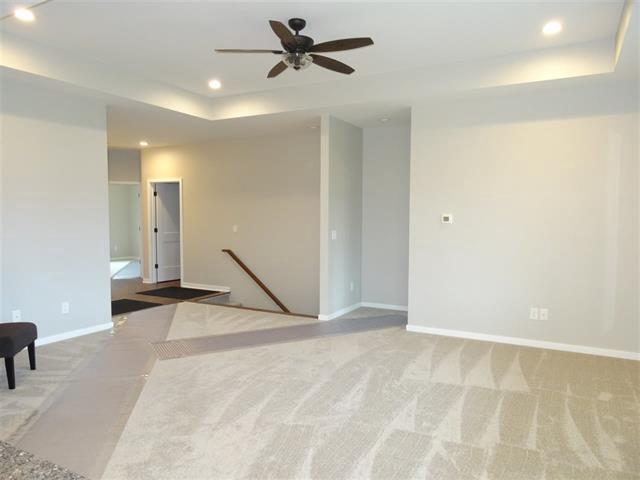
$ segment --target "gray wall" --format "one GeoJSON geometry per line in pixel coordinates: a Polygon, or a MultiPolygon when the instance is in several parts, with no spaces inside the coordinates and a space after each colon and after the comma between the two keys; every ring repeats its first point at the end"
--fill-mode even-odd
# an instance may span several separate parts
{"type": "Polygon", "coordinates": [[[638,352],[639,329],[639,269],[638,126],[637,99],[637,86],[614,89],[559,90],[440,106],[426,105],[414,106],[412,122],[409,323],[413,325],[638,352]],[[548,307],[548,321],[529,320],[529,307],[548,307]],[[440,224],[440,213],[453,213],[454,225],[440,224]]]}
{"type": "Polygon", "coordinates": [[[140,213],[141,205],[139,196],[140,188],[140,184],[115,184],[111,183],[109,186],[109,207],[110,229],[110,253],[111,259],[122,258],[138,259],[140,255],[141,232],[139,231],[140,221],[140,213]]]}
{"type": "Polygon", "coordinates": [[[183,222],[184,282],[188,283],[231,287],[234,297],[247,306],[272,309],[278,308],[229,257],[220,250],[224,248],[233,249],[240,257],[292,311],[314,315],[318,314],[319,222],[319,133],[310,131],[228,140],[144,150],[142,154],[144,250],[145,276],[149,277],[147,183],[149,179],[183,178],[183,222]],[[233,233],[233,225],[238,225],[238,231],[233,233]]]}
{"type": "Polygon", "coordinates": [[[410,131],[410,124],[394,126],[384,126],[364,129],[363,144],[362,265],[362,301],[406,308],[408,300],[409,196],[410,131]]]}
{"type": "Polygon", "coordinates": [[[322,120],[323,151],[322,156],[323,169],[322,180],[322,230],[321,261],[326,264],[321,281],[321,315],[330,316],[361,301],[362,191],[362,175],[363,141],[361,129],[334,117],[324,116],[322,120]],[[336,238],[332,239],[331,232],[336,231],[336,238]]]}
{"type": "Polygon", "coordinates": [[[108,176],[110,182],[140,182],[141,174],[140,151],[135,149],[108,148],[108,176]]]}
{"type": "Polygon", "coordinates": [[[110,307],[106,130],[106,112],[104,106],[56,92],[14,83],[3,77],[2,84],[0,159],[2,163],[2,321],[11,321],[11,310],[20,309],[24,320],[37,323],[40,338],[110,322],[110,307]],[[64,300],[70,302],[70,313],[61,314],[61,304],[64,300]]]}

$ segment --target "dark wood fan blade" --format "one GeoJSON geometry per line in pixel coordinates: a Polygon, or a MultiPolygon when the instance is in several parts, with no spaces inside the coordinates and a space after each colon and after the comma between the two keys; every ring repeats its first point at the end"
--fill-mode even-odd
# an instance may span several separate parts
{"type": "Polygon", "coordinates": [[[295,43],[294,35],[283,23],[274,20],[270,20],[269,23],[271,27],[274,32],[280,39],[283,43],[287,44],[291,44],[295,43]]]}
{"type": "Polygon", "coordinates": [[[278,63],[268,72],[267,78],[272,78],[277,76],[281,73],[288,68],[286,64],[282,61],[278,63]]]}
{"type": "Polygon", "coordinates": [[[332,52],[348,50],[360,48],[368,46],[374,43],[372,39],[368,37],[364,37],[360,38],[356,38],[342,39],[320,43],[313,46],[309,51],[312,52],[332,52]]]}
{"type": "Polygon", "coordinates": [[[215,49],[216,52],[221,53],[265,53],[280,54],[285,53],[281,50],[277,50],[257,49],[215,49]]]}
{"type": "Polygon", "coordinates": [[[314,54],[310,54],[313,59],[313,63],[324,68],[341,73],[346,74],[352,74],[355,70],[351,67],[343,63],[331,58],[314,54]]]}

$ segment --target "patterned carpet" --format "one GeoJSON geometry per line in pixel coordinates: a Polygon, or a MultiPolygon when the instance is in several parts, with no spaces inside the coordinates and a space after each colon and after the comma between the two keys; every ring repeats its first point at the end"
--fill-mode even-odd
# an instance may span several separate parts
{"type": "Polygon", "coordinates": [[[640,366],[638,362],[410,333],[398,328],[232,351],[157,362],[122,434],[103,479],[307,478],[454,479],[640,479],[640,366]]]}

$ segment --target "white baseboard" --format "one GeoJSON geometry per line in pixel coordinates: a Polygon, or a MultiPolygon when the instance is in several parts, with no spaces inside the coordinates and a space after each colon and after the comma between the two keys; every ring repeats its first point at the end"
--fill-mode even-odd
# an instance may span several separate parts
{"type": "Polygon", "coordinates": [[[229,292],[231,291],[230,287],[226,286],[222,286],[202,284],[186,282],[181,282],[181,287],[187,288],[191,288],[204,290],[211,291],[229,292]]]}
{"type": "Polygon", "coordinates": [[[361,306],[360,302],[347,307],[346,307],[331,314],[319,314],[317,319],[325,321],[328,320],[332,320],[336,318],[351,312],[351,311],[355,310],[361,306]]]}
{"type": "Polygon", "coordinates": [[[408,306],[404,305],[383,304],[379,303],[366,302],[362,302],[360,305],[363,307],[365,307],[383,309],[399,311],[408,311],[408,306]]]}
{"type": "Polygon", "coordinates": [[[140,257],[130,256],[132,257],[115,257],[110,259],[110,261],[127,261],[140,260],[140,257]]]}
{"type": "Polygon", "coordinates": [[[455,330],[443,329],[409,324],[406,328],[407,331],[412,332],[469,339],[522,346],[555,350],[594,355],[634,360],[640,361],[640,352],[617,350],[595,347],[560,343],[516,337],[510,337],[455,330]]]}
{"type": "Polygon", "coordinates": [[[142,282],[144,284],[150,284],[155,283],[152,279],[147,277],[143,277],[142,282]]]}
{"type": "Polygon", "coordinates": [[[409,307],[405,306],[386,304],[375,303],[369,302],[359,302],[328,315],[324,314],[319,314],[318,317],[319,320],[332,320],[336,318],[351,312],[357,309],[362,307],[366,307],[399,311],[407,311],[409,307]]]}
{"type": "Polygon", "coordinates": [[[74,330],[67,332],[46,337],[38,338],[35,342],[36,346],[39,346],[57,342],[77,337],[102,331],[110,329],[114,326],[112,322],[107,323],[101,324],[81,329],[74,330]]]}

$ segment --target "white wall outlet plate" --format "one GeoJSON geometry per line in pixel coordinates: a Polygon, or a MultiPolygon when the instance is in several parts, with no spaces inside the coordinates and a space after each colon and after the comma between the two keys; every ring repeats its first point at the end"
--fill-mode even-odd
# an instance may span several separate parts
{"type": "Polygon", "coordinates": [[[530,309],[530,313],[529,318],[532,320],[538,320],[539,318],[539,312],[538,308],[535,307],[531,307],[530,309]]]}
{"type": "Polygon", "coordinates": [[[540,308],[539,313],[539,320],[545,321],[548,320],[548,309],[546,308],[540,308]]]}
{"type": "Polygon", "coordinates": [[[61,305],[61,313],[64,314],[68,314],[70,310],[70,306],[69,302],[62,302],[61,305]]]}
{"type": "Polygon", "coordinates": [[[12,313],[12,321],[15,322],[20,322],[21,320],[21,310],[13,310],[12,313]]]}
{"type": "Polygon", "coordinates": [[[441,215],[441,223],[446,224],[452,224],[453,222],[453,215],[448,213],[446,213],[441,215]]]}
{"type": "Polygon", "coordinates": [[[232,227],[232,231],[235,233],[239,232],[238,231],[238,225],[233,225],[232,227]]]}

